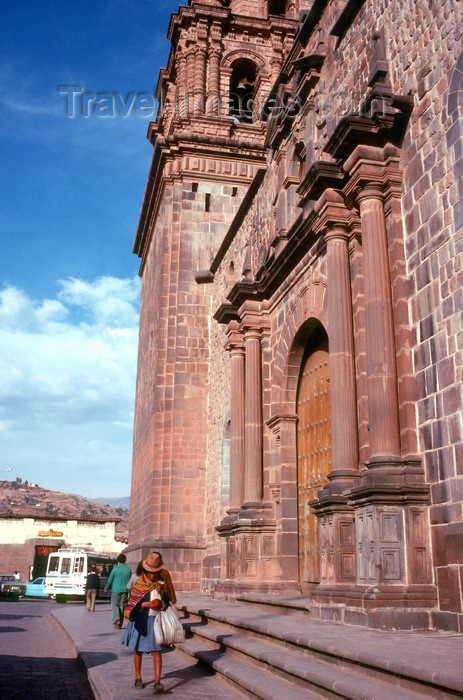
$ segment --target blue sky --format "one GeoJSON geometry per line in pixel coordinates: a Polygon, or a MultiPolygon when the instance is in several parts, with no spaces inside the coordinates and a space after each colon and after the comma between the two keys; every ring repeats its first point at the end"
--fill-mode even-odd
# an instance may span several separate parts
{"type": "Polygon", "coordinates": [[[170,13],[176,11],[180,3],[170,0],[81,0],[77,3],[28,0],[22,3],[3,3],[0,30],[2,58],[0,65],[0,227],[2,247],[0,261],[0,479],[22,478],[48,488],[94,497],[129,496],[138,327],[139,261],[131,251],[152,151],[145,136],[151,116],[148,102],[135,102],[142,93],[153,95],[160,67],[166,65],[169,47],[166,36],[170,13]],[[74,111],[66,110],[66,86],[72,86],[80,100],[81,91],[98,95],[83,115],[78,99],[74,111]],[[108,100],[111,95],[133,107],[124,118],[108,100]]]}

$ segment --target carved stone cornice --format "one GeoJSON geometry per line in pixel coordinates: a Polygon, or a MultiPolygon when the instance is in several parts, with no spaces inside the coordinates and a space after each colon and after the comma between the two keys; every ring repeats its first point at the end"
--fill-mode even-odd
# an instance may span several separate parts
{"type": "Polygon", "coordinates": [[[292,76],[295,83],[293,91],[284,84],[290,80],[290,76],[286,75],[286,81],[281,78],[276,92],[271,92],[262,110],[264,115],[270,115],[266,140],[266,147],[277,149],[290,130],[293,122],[300,112],[308,94],[314,89],[320,78],[325,56],[313,54],[298,59],[294,61],[290,75],[292,76]]]}
{"type": "Polygon", "coordinates": [[[170,133],[163,135],[160,122],[151,122],[148,131],[148,138],[155,147],[134,243],[133,251],[143,260],[150,243],[150,223],[155,216],[163,195],[165,183],[183,179],[186,175],[221,182],[251,183],[256,172],[265,162],[265,153],[263,149],[264,133],[263,125],[251,125],[233,124],[232,118],[198,116],[194,117],[179,118],[172,120],[170,133]],[[238,163],[245,164],[246,172],[238,169],[238,163]],[[224,164],[231,164],[232,174],[230,174],[230,166],[226,168],[224,164]]]}
{"type": "Polygon", "coordinates": [[[357,115],[351,115],[342,117],[335,131],[329,140],[324,150],[337,159],[343,160],[349,157],[355,148],[360,144],[378,147],[382,147],[388,143],[397,139],[394,136],[394,130],[395,116],[390,114],[376,114],[372,117],[357,115]]]}
{"type": "Polygon", "coordinates": [[[372,146],[381,148],[390,143],[400,148],[404,136],[409,117],[413,107],[413,98],[408,96],[395,96],[390,93],[387,85],[376,83],[369,92],[359,112],[342,117],[324,150],[338,160],[346,160],[358,145],[372,146]]]}
{"type": "Polygon", "coordinates": [[[171,15],[167,36],[168,40],[175,44],[177,34],[183,26],[187,26],[196,18],[203,17],[208,20],[212,19],[216,22],[222,22],[226,20],[230,13],[229,9],[224,7],[207,5],[194,5],[192,7],[181,6],[178,12],[171,15]]]}
{"type": "Polygon", "coordinates": [[[316,217],[315,211],[303,219],[302,214],[288,232],[286,243],[277,257],[273,251],[269,256],[260,271],[259,280],[243,280],[235,284],[227,296],[228,302],[221,305],[213,317],[221,323],[226,323],[232,318],[237,318],[239,309],[246,300],[261,301],[269,298],[284,281],[287,277],[289,269],[293,269],[307,252],[314,241],[315,235],[312,230],[312,225],[316,217]]]}
{"type": "Polygon", "coordinates": [[[219,324],[227,324],[233,320],[239,320],[239,315],[237,306],[231,303],[223,302],[214,314],[213,317],[219,324]]]}
{"type": "Polygon", "coordinates": [[[220,537],[226,537],[257,532],[274,533],[276,529],[276,522],[273,515],[272,504],[258,504],[248,511],[244,510],[239,513],[224,518],[220,525],[215,527],[220,537]]]}
{"type": "Polygon", "coordinates": [[[307,95],[311,92],[318,82],[320,78],[323,65],[325,60],[325,56],[320,54],[311,54],[295,60],[294,62],[295,78],[295,97],[302,101],[306,99],[307,95]]]}
{"type": "Polygon", "coordinates": [[[325,161],[315,161],[312,165],[296,191],[301,195],[301,200],[298,205],[303,208],[308,200],[317,200],[327,188],[342,189],[347,178],[344,170],[336,163],[325,161]]]}

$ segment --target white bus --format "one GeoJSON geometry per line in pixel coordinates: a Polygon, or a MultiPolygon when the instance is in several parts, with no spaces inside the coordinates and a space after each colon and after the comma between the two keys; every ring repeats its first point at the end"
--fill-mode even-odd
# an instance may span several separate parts
{"type": "Polygon", "coordinates": [[[65,603],[69,600],[85,600],[86,577],[94,564],[100,576],[99,598],[106,597],[103,591],[112,568],[117,564],[117,559],[107,555],[88,552],[82,549],[70,548],[60,550],[49,554],[45,579],[45,593],[60,603],[65,603]]]}

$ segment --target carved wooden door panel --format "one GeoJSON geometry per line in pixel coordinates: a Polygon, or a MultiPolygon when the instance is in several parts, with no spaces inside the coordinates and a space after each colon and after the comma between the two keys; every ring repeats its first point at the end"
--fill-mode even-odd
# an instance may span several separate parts
{"type": "Polygon", "coordinates": [[[306,359],[303,367],[299,386],[297,407],[298,423],[297,433],[298,447],[298,526],[299,572],[301,582],[315,583],[320,581],[320,558],[317,523],[313,510],[308,505],[310,501],[316,499],[319,491],[326,482],[331,466],[331,431],[329,377],[329,360],[327,339],[323,339],[306,359]]]}

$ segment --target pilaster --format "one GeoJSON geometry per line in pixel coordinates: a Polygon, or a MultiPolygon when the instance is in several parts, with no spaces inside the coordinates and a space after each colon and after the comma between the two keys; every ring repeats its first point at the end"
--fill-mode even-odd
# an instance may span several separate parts
{"type": "Polygon", "coordinates": [[[232,357],[231,418],[232,440],[236,439],[236,452],[233,446],[231,485],[233,496],[228,515],[216,529],[222,540],[222,577],[216,589],[218,595],[236,595],[240,590],[269,591],[278,589],[282,580],[282,567],[277,562],[276,524],[272,503],[263,501],[263,465],[262,342],[268,331],[268,322],[258,303],[247,300],[239,311],[240,321],[230,321],[228,328],[229,339],[226,346],[232,357]],[[238,452],[244,441],[244,456],[238,452]],[[244,499],[238,504],[238,500],[244,492],[244,499]]]}
{"type": "Polygon", "coordinates": [[[322,491],[320,496],[323,500],[330,495],[344,491],[358,476],[358,451],[356,389],[354,355],[353,319],[348,245],[351,238],[358,230],[358,221],[355,211],[348,210],[341,195],[333,189],[327,189],[317,202],[314,208],[319,217],[314,226],[314,233],[323,232],[327,245],[327,278],[330,372],[330,394],[332,438],[332,468],[329,477],[330,482],[322,491]]]}
{"type": "Polygon", "coordinates": [[[230,501],[228,513],[232,517],[239,512],[244,501],[245,465],[245,349],[243,335],[239,332],[237,321],[231,321],[228,327],[228,341],[225,348],[229,350],[231,357],[231,373],[230,428],[231,432],[230,439],[230,501]]]}

